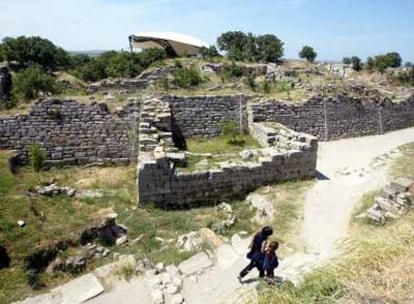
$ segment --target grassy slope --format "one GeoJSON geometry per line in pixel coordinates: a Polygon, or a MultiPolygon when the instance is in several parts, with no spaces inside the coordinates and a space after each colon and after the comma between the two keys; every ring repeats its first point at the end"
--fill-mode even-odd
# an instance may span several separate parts
{"type": "MultiPolygon", "coordinates": [[[[265,290],[261,295],[259,303],[342,303],[346,304],[369,303],[414,303],[414,293],[412,288],[414,280],[414,214],[412,210],[396,221],[390,222],[383,226],[373,225],[367,221],[358,219],[354,220],[351,226],[352,237],[344,246],[345,253],[330,265],[320,269],[316,270],[306,277],[302,286],[297,288],[287,285],[275,291],[275,289],[265,290]]],[[[395,160],[392,165],[390,174],[394,177],[402,176],[414,179],[414,142],[402,147],[403,156],[395,160]]],[[[358,214],[372,204],[377,192],[366,194],[354,214],[358,214]]]]}
{"type": "MultiPolygon", "coordinates": [[[[135,201],[135,167],[84,168],[74,167],[66,169],[55,169],[35,174],[30,168],[23,168],[17,176],[13,176],[7,169],[7,153],[0,151],[0,244],[5,246],[12,260],[10,268],[0,270],[0,303],[7,303],[25,297],[33,292],[27,283],[23,267],[23,259],[39,246],[49,244],[56,240],[62,239],[83,229],[104,210],[113,209],[118,215],[117,222],[127,226],[129,238],[133,239],[143,234],[143,238],[138,244],[120,248],[113,247],[112,250],[122,253],[131,253],[139,257],[147,256],[155,262],[163,260],[166,264],[174,262],[178,263],[193,253],[180,253],[175,247],[175,241],[166,247],[156,240],[156,236],[165,239],[176,239],[178,235],[205,227],[226,218],[224,212],[216,211],[214,207],[199,208],[186,211],[165,211],[150,207],[137,208],[135,201]],[[63,196],[47,197],[35,196],[32,204],[25,194],[27,190],[55,177],[61,185],[90,189],[98,189],[104,192],[104,198],[80,200],[63,196]],[[26,222],[26,227],[20,228],[16,222],[21,219],[26,222]],[[44,218],[35,215],[43,212],[44,218]]],[[[239,219],[234,228],[226,232],[226,236],[241,230],[252,232],[257,228],[249,221],[254,211],[246,207],[245,202],[232,202],[234,213],[239,219]]],[[[67,275],[48,276],[42,274],[42,280],[49,288],[70,279],[67,275]]],[[[101,264],[107,262],[109,258],[95,262],[101,264]]],[[[98,265],[90,264],[91,268],[98,265]]]]}

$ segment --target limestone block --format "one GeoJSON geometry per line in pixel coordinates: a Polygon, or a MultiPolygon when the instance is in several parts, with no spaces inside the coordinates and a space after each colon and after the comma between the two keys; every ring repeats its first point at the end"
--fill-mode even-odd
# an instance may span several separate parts
{"type": "Polygon", "coordinates": [[[213,261],[208,257],[206,253],[202,252],[201,252],[186,260],[179,264],[178,268],[183,275],[188,276],[195,274],[200,273],[214,265],[213,264],[213,261]]]}

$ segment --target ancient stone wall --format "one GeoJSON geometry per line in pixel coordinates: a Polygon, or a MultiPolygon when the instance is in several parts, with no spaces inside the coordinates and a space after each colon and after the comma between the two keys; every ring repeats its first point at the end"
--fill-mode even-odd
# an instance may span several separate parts
{"type": "Polygon", "coordinates": [[[397,104],[387,101],[364,103],[357,99],[344,96],[339,96],[334,99],[328,98],[315,97],[303,104],[287,104],[272,100],[250,105],[249,110],[255,122],[260,122],[264,121],[281,123],[299,132],[305,132],[316,136],[322,140],[331,140],[341,138],[354,137],[366,135],[381,134],[385,132],[414,126],[414,98],[397,104]]]}
{"type": "MultiPolygon", "coordinates": [[[[177,170],[179,163],[185,163],[185,155],[182,151],[178,153],[170,152],[170,147],[160,144],[149,151],[147,145],[145,150],[140,151],[137,172],[137,180],[138,202],[143,205],[153,203],[160,207],[172,209],[179,208],[186,208],[202,204],[209,204],[242,196],[263,185],[289,180],[313,177],[316,173],[317,141],[315,137],[295,132],[283,127],[269,125],[265,123],[257,123],[251,122],[249,126],[254,137],[258,139],[266,148],[247,152],[252,155],[252,159],[236,160],[219,163],[220,168],[191,172],[181,172],[177,170]]],[[[148,120],[148,129],[157,129],[156,124],[148,120]]],[[[156,108],[156,100],[152,100],[152,105],[156,108]]],[[[163,104],[159,102],[161,108],[163,104]]]]}
{"type": "Polygon", "coordinates": [[[4,117],[0,117],[0,149],[15,149],[26,155],[30,145],[36,143],[43,147],[46,152],[48,163],[52,165],[71,165],[98,162],[105,162],[126,163],[133,159],[134,147],[134,131],[139,110],[139,104],[130,103],[116,113],[110,113],[105,103],[87,105],[79,103],[73,100],[64,100],[50,99],[41,101],[35,104],[29,114],[4,117]]]}
{"type": "Polygon", "coordinates": [[[247,130],[246,103],[246,98],[243,96],[208,96],[186,97],[168,96],[162,98],[170,103],[172,114],[177,125],[181,130],[185,137],[197,136],[212,137],[219,135],[221,131],[220,124],[225,121],[234,121],[241,125],[244,130],[247,130]]]}

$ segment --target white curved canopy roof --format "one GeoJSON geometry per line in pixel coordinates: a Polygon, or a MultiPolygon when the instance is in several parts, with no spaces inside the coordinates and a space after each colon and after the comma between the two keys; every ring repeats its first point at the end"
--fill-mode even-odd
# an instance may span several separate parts
{"type": "Polygon", "coordinates": [[[169,32],[141,32],[128,36],[132,47],[138,49],[156,48],[160,48],[165,49],[168,54],[174,56],[193,55],[197,55],[202,47],[209,47],[209,44],[204,42],[197,38],[187,35],[177,33],[169,32]]]}

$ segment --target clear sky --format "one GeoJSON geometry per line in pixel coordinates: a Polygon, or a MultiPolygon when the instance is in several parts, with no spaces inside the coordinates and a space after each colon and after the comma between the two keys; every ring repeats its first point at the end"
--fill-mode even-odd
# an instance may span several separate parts
{"type": "Polygon", "coordinates": [[[313,46],[318,53],[318,59],[338,60],[345,56],[356,55],[364,59],[368,56],[393,51],[399,52],[404,60],[414,61],[414,0],[237,0],[44,0],[0,0],[0,39],[9,36],[28,35],[38,35],[49,39],[68,50],[128,49],[128,35],[140,31],[173,31],[195,36],[209,43],[215,43],[218,35],[229,30],[239,30],[256,34],[273,33],[285,43],[285,58],[296,58],[299,50],[305,44],[313,46]]]}

